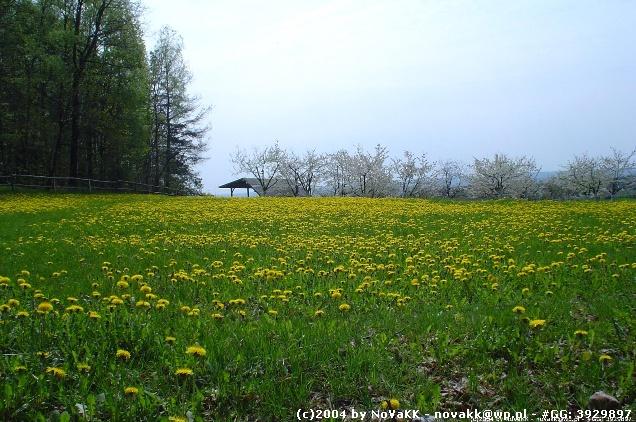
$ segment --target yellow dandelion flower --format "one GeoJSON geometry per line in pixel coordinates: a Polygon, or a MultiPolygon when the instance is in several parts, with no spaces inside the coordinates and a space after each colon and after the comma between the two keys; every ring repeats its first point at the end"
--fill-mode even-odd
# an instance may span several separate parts
{"type": "Polygon", "coordinates": [[[610,363],[613,359],[610,355],[606,354],[603,354],[599,356],[599,362],[602,363],[610,363]]]}
{"type": "Polygon", "coordinates": [[[534,329],[538,328],[542,328],[546,324],[546,320],[536,319],[532,320],[531,319],[528,323],[530,327],[534,329]]]}
{"type": "Polygon", "coordinates": [[[172,336],[166,336],[165,339],[166,343],[170,344],[174,344],[176,342],[176,338],[172,336]]]}
{"type": "Polygon", "coordinates": [[[88,316],[89,316],[90,319],[100,319],[101,317],[98,313],[94,311],[90,311],[88,316]]]}
{"type": "Polygon", "coordinates": [[[62,368],[56,367],[47,367],[46,369],[46,373],[52,374],[54,376],[58,379],[62,379],[66,377],[66,373],[62,368]]]}
{"type": "Polygon", "coordinates": [[[516,305],[512,310],[513,313],[517,313],[520,314],[525,312],[526,311],[525,307],[524,307],[520,305],[516,305]]]}
{"type": "Polygon", "coordinates": [[[49,302],[43,302],[38,305],[37,310],[38,313],[45,314],[53,310],[53,305],[49,302]]]}
{"type": "Polygon", "coordinates": [[[180,377],[187,377],[193,375],[193,370],[189,368],[184,368],[186,367],[182,368],[178,368],[175,372],[175,376],[176,375],[180,377]]]}
{"type": "Polygon", "coordinates": [[[151,305],[150,303],[146,301],[141,300],[137,302],[136,302],[135,306],[138,308],[145,309],[147,309],[151,307],[151,305]]]}
{"type": "Polygon", "coordinates": [[[81,313],[84,311],[83,307],[82,307],[78,305],[72,305],[68,307],[64,310],[68,313],[81,313]]]}
{"type": "Polygon", "coordinates": [[[400,405],[400,404],[398,400],[393,398],[394,399],[387,400],[383,400],[381,403],[381,408],[384,410],[389,409],[394,410],[399,409],[400,405]]]}
{"type": "Polygon", "coordinates": [[[29,312],[22,310],[18,312],[17,312],[16,316],[19,318],[22,318],[29,317],[29,312]]]}
{"type": "Polygon", "coordinates": [[[122,360],[128,361],[131,357],[131,353],[129,351],[122,349],[118,349],[116,352],[116,357],[122,360]]]}
{"type": "Polygon", "coordinates": [[[203,347],[196,345],[195,346],[191,346],[187,347],[186,351],[186,355],[187,354],[198,357],[202,357],[206,355],[206,351],[203,347]]]}
{"type": "Polygon", "coordinates": [[[87,363],[78,363],[77,365],[77,369],[81,372],[89,372],[91,368],[87,363]]]}
{"type": "Polygon", "coordinates": [[[323,311],[325,310],[319,309],[315,311],[314,316],[319,317],[324,316],[325,312],[323,311]]]}
{"type": "Polygon", "coordinates": [[[583,337],[588,335],[588,332],[584,330],[579,330],[581,329],[574,331],[575,336],[579,337],[583,337]]]}
{"type": "Polygon", "coordinates": [[[339,305],[339,310],[346,312],[350,310],[351,308],[351,306],[350,305],[346,303],[341,303],[343,304],[339,305]]]}
{"type": "Polygon", "coordinates": [[[131,386],[124,388],[124,394],[127,396],[136,396],[139,392],[138,388],[131,386]]]}

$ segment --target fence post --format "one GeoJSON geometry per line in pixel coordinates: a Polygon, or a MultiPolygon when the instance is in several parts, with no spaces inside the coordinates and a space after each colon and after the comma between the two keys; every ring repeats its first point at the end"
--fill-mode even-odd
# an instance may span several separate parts
{"type": "Polygon", "coordinates": [[[89,178],[88,181],[89,193],[92,193],[92,179],[89,178]]]}
{"type": "Polygon", "coordinates": [[[12,174],[10,180],[12,192],[15,192],[15,174],[12,174]]]}

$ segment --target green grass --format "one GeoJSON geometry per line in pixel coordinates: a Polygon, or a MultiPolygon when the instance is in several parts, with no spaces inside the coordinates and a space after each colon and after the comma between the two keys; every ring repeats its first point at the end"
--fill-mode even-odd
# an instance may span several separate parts
{"type": "Polygon", "coordinates": [[[0,418],[8,420],[64,419],[84,413],[91,420],[152,420],[191,416],[199,420],[292,420],[298,408],[378,410],[383,400],[398,399],[402,408],[428,413],[444,410],[480,409],[529,410],[586,408],[589,395],[600,389],[618,398],[626,409],[635,410],[636,202],[456,202],[384,199],[248,199],[179,198],[133,195],[0,195],[0,304],[6,304],[0,316],[0,418]],[[203,346],[207,355],[198,358],[185,353],[191,345],[203,346]],[[41,302],[52,302],[53,310],[45,314],[36,312],[41,302]],[[174,373],[179,368],[192,368],[193,375],[182,379],[174,373]],[[128,361],[115,358],[118,348],[131,352],[128,361]],[[46,369],[62,368],[66,375],[60,379],[46,369]],[[530,320],[545,320],[543,327],[530,328],[530,320]],[[138,387],[138,394],[125,396],[125,387],[138,387]],[[74,303],[83,309],[76,314],[65,310],[74,303]],[[512,313],[517,305],[525,307],[525,313],[512,313]],[[89,364],[89,371],[78,369],[79,362],[89,364]],[[343,302],[351,306],[347,312],[338,309],[343,302]],[[153,298],[140,291],[147,284],[153,298]],[[98,312],[100,319],[89,318],[89,311],[98,312]],[[136,306],[139,301],[147,301],[150,308],[136,306]],[[157,310],[161,298],[170,303],[157,310]],[[183,309],[199,308],[198,316],[183,309]],[[112,305],[116,295],[124,303],[112,305]],[[117,287],[126,278],[128,288],[117,287]]]}

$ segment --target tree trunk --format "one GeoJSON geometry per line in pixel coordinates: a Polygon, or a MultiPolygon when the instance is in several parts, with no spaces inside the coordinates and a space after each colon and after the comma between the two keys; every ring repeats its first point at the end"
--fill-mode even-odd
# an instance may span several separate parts
{"type": "Polygon", "coordinates": [[[154,162],[154,169],[153,168],[152,161],[150,167],[152,172],[154,170],[154,185],[159,187],[160,179],[160,164],[159,141],[159,122],[158,99],[155,93],[153,100],[154,123],[153,146],[152,144],[151,158],[154,162]]]}
{"type": "MultiPolygon", "coordinates": [[[[78,177],[78,161],[79,139],[79,129],[80,107],[80,94],[79,86],[81,77],[80,74],[79,69],[76,69],[73,76],[72,93],[71,129],[69,165],[69,177],[78,177]]],[[[75,181],[73,180],[68,181],[71,185],[75,185],[75,181]]]]}
{"type": "Polygon", "coordinates": [[[58,127],[56,139],[52,152],[51,157],[49,168],[48,176],[51,177],[55,176],[57,168],[57,164],[63,136],[65,123],[65,119],[66,109],[63,98],[64,92],[64,88],[63,83],[60,83],[59,89],[58,114],[58,118],[57,125],[58,127]]]}
{"type": "Polygon", "coordinates": [[[171,93],[169,88],[170,80],[170,69],[169,65],[166,65],[165,77],[166,77],[166,145],[165,169],[164,184],[165,187],[170,187],[170,180],[171,172],[170,174],[171,147],[171,93]]]}

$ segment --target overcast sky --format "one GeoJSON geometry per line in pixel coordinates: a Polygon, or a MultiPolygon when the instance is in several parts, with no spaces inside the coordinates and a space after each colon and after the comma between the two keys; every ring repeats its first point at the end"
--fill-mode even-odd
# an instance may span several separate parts
{"type": "Polygon", "coordinates": [[[185,46],[184,54],[194,78],[190,91],[213,109],[209,117],[208,158],[199,168],[207,192],[224,194],[217,186],[236,178],[228,156],[238,147],[265,145],[278,138],[283,147],[301,152],[311,147],[326,152],[361,144],[369,149],[379,142],[388,146],[395,156],[405,149],[427,153],[432,160],[454,158],[466,161],[500,152],[511,155],[530,154],[545,171],[556,170],[576,153],[605,154],[611,146],[631,151],[636,145],[636,0],[503,0],[499,1],[407,0],[248,1],[244,0],[145,0],[145,36],[150,49],[160,27],[167,24],[182,35],[185,46]]]}

